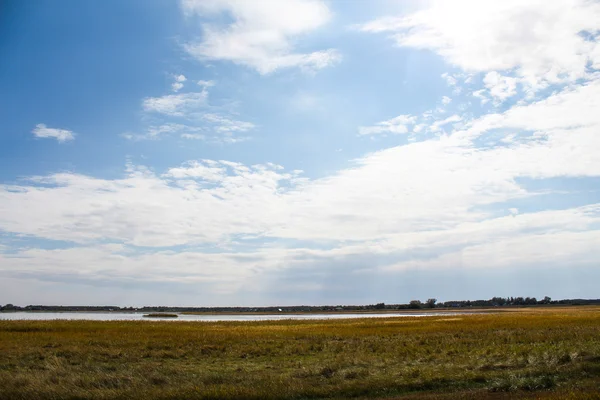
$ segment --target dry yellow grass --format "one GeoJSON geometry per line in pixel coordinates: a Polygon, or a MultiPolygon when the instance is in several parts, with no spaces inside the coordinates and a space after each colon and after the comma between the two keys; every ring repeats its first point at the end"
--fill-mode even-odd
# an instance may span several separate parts
{"type": "Polygon", "coordinates": [[[140,321],[135,322],[61,321],[0,321],[0,399],[74,399],[287,398],[399,398],[403,397],[436,399],[457,398],[598,398],[600,379],[600,307],[567,307],[523,309],[518,312],[450,316],[308,321],[218,322],[213,323],[140,321]]]}

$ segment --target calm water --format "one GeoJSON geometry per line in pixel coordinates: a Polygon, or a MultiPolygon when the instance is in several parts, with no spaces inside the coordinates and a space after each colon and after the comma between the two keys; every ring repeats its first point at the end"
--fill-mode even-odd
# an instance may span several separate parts
{"type": "Polygon", "coordinates": [[[0,320],[54,320],[58,319],[75,320],[89,320],[112,321],[116,320],[175,321],[251,321],[292,319],[301,320],[330,319],[363,318],[400,317],[419,317],[441,315],[456,315],[456,313],[434,313],[436,312],[418,314],[408,313],[366,314],[361,313],[327,314],[277,314],[243,315],[210,314],[200,315],[188,315],[178,314],[179,318],[151,318],[143,317],[144,313],[99,312],[16,312],[12,313],[0,313],[0,320]]]}

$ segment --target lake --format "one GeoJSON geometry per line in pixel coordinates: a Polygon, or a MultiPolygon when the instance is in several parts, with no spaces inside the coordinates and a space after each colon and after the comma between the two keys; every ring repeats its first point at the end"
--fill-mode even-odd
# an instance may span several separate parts
{"type": "Polygon", "coordinates": [[[88,320],[111,321],[125,320],[164,321],[246,321],[281,320],[289,319],[300,320],[335,319],[362,318],[405,317],[418,317],[448,315],[455,315],[458,313],[441,313],[437,312],[421,313],[332,313],[298,314],[212,314],[192,315],[178,314],[178,318],[152,318],[144,317],[145,313],[109,312],[9,312],[7,313],[0,313],[0,320],[88,320]]]}

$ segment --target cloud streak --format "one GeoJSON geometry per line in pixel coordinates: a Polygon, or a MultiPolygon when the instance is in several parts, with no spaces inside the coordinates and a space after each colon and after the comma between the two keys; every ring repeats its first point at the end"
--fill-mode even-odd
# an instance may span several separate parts
{"type": "Polygon", "coordinates": [[[159,97],[149,97],[143,100],[143,104],[142,104],[144,111],[156,113],[174,117],[183,117],[202,108],[207,106],[208,92],[204,90],[201,92],[196,92],[171,95],[167,95],[159,97]]]}

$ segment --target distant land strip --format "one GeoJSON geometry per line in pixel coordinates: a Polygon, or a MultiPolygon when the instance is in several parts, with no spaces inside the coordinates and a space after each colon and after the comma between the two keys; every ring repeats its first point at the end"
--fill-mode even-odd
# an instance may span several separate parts
{"type": "Polygon", "coordinates": [[[405,304],[389,304],[381,303],[366,305],[326,305],[318,306],[298,305],[294,306],[238,307],[190,307],[168,306],[123,307],[110,305],[98,306],[32,305],[22,306],[10,304],[0,305],[0,312],[71,312],[75,311],[96,312],[169,312],[192,313],[312,313],[335,312],[380,312],[404,310],[410,311],[423,310],[438,310],[474,308],[505,307],[518,307],[579,305],[600,305],[600,299],[571,299],[553,300],[547,296],[539,300],[534,297],[494,297],[488,300],[466,300],[438,302],[433,298],[423,302],[419,300],[413,300],[405,304]]]}

